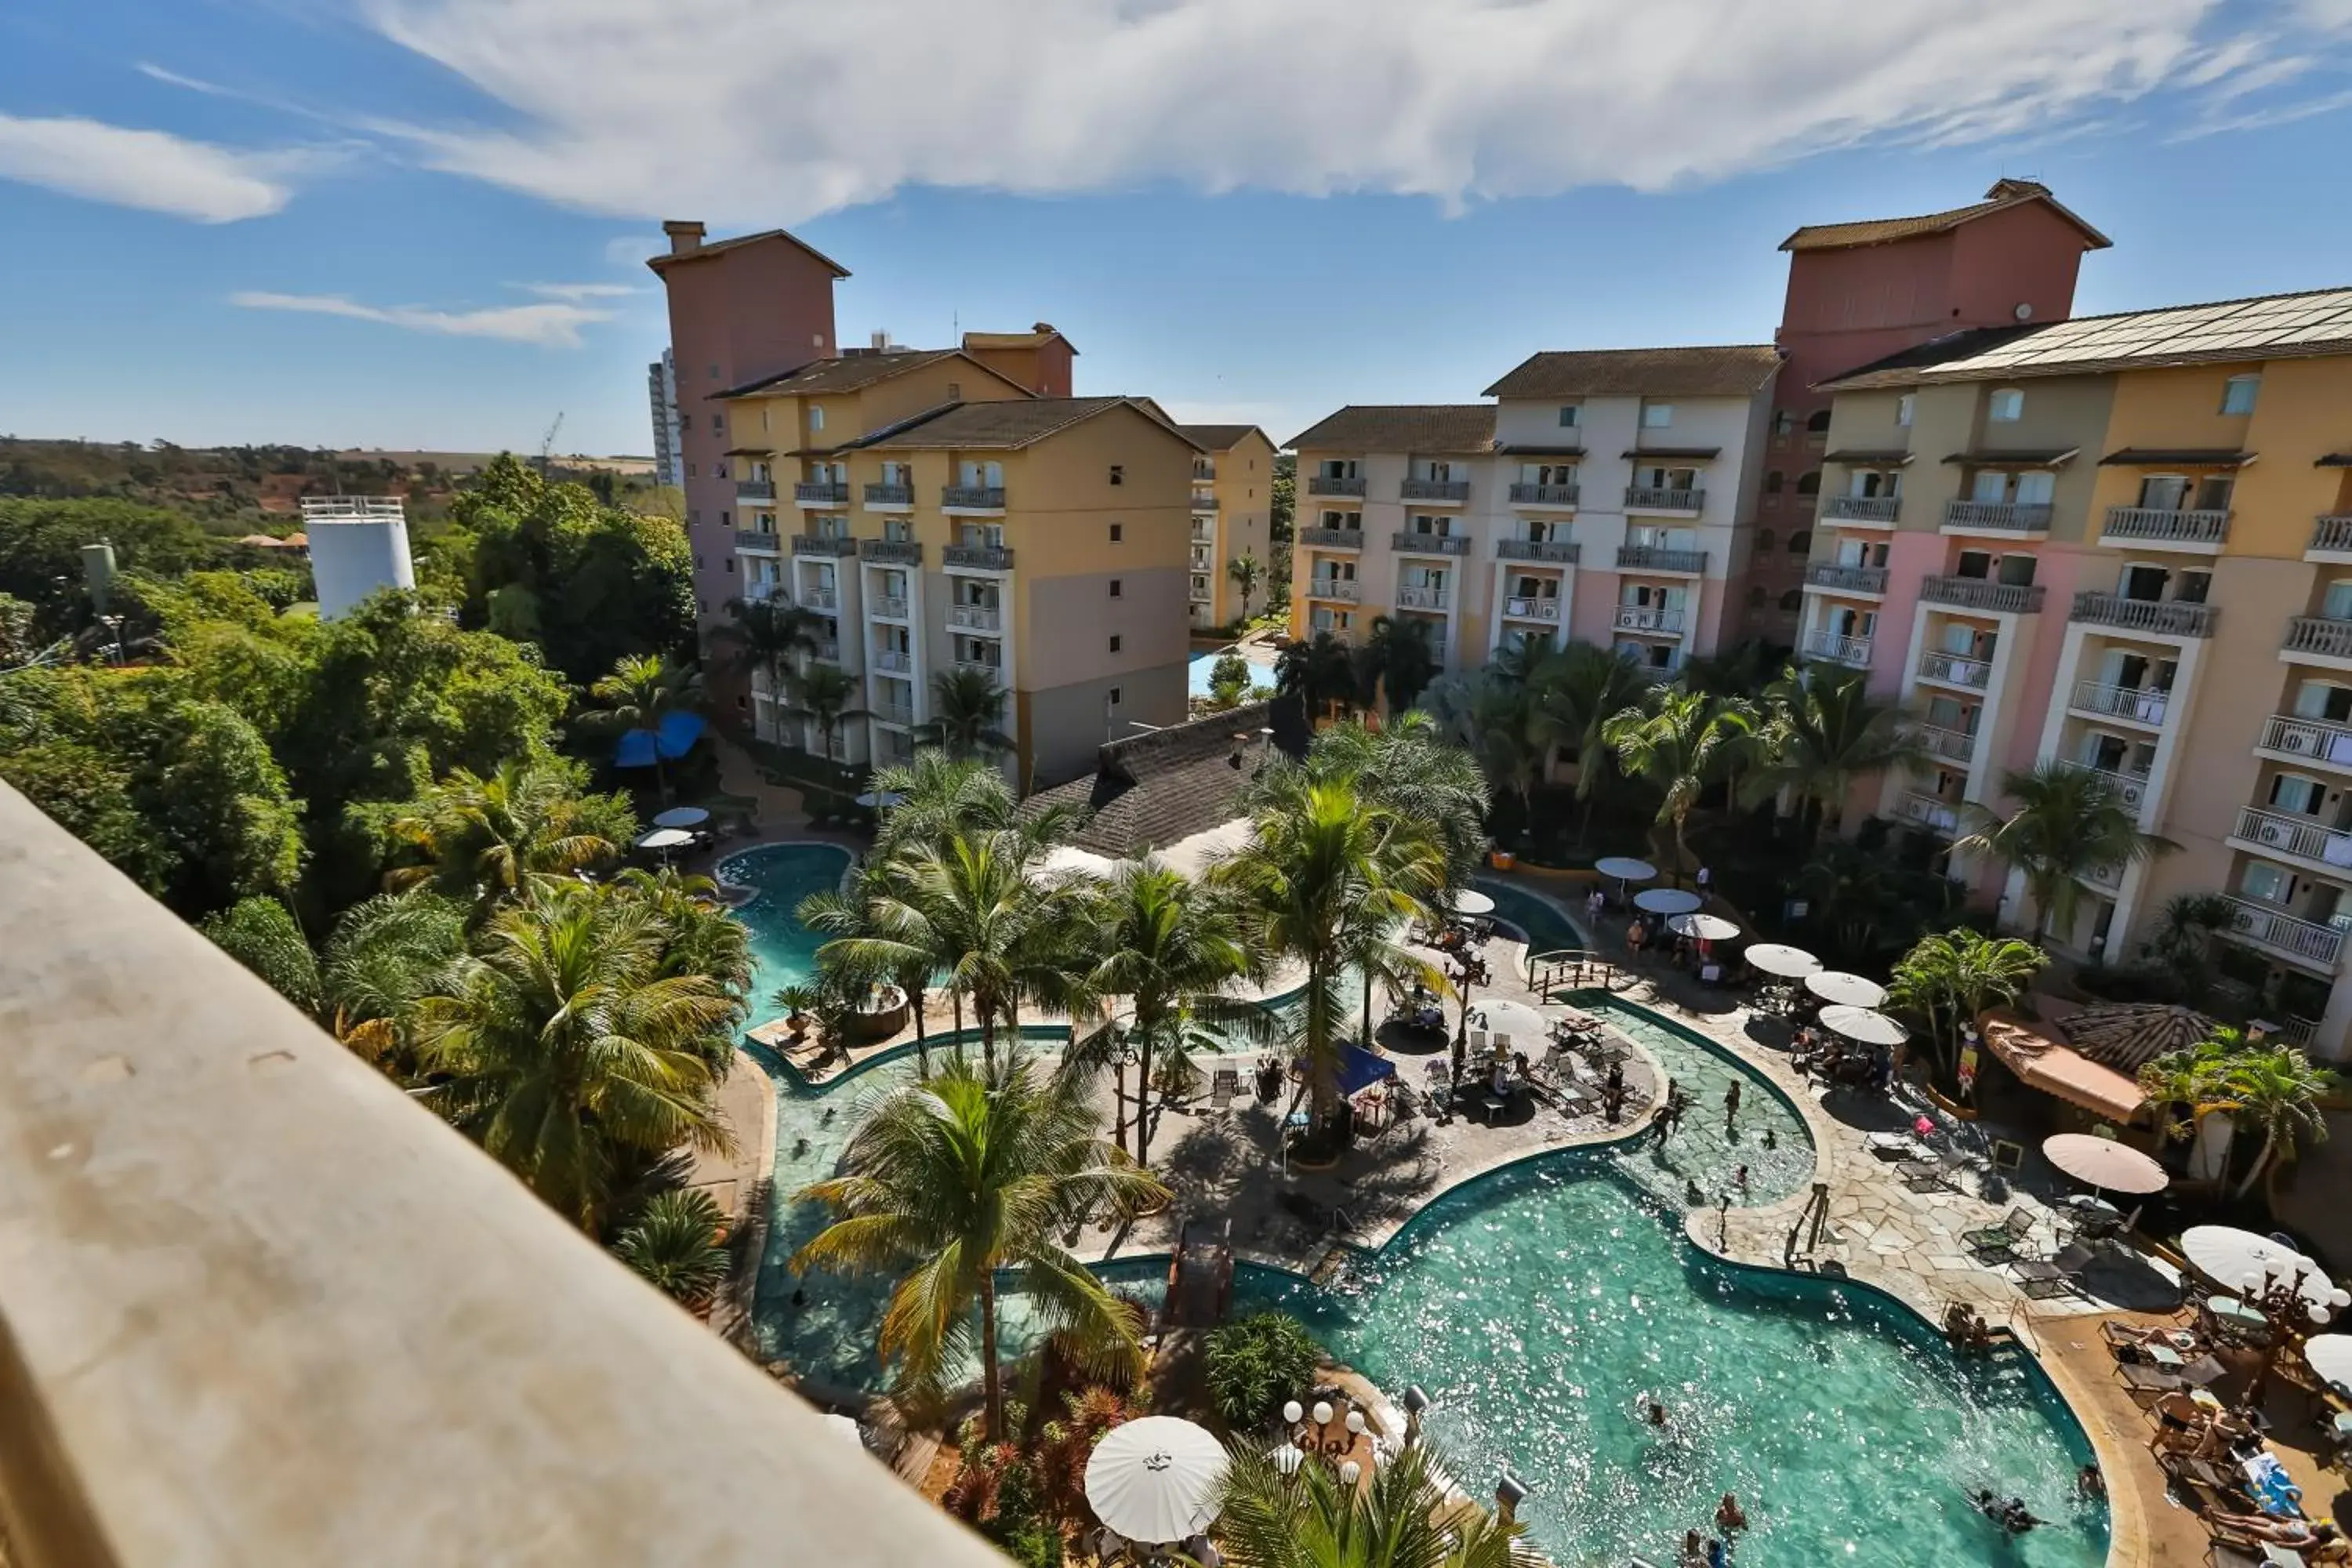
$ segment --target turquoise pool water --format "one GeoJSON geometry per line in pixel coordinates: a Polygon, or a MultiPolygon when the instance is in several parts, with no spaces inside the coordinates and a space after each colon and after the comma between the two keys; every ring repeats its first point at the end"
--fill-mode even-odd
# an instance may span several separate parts
{"type": "Polygon", "coordinates": [[[748,1024],[756,1026],[783,1016],[772,999],[778,987],[806,981],[814,972],[814,953],[822,940],[801,925],[793,911],[809,893],[835,889],[853,858],[846,849],[833,845],[807,843],[762,846],[729,857],[717,868],[726,881],[755,889],[753,897],[734,911],[747,928],[755,967],[748,1024]]]}

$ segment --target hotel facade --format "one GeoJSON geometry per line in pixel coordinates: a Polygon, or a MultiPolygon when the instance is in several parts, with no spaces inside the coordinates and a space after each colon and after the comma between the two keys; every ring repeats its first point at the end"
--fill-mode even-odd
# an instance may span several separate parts
{"type": "Polygon", "coordinates": [[[1181,431],[1201,448],[1192,467],[1188,593],[1190,625],[1197,632],[1224,626],[1266,605],[1271,586],[1271,500],[1276,447],[1260,428],[1244,425],[1189,425],[1181,431]],[[1234,561],[1244,554],[1254,556],[1261,568],[1248,605],[1228,570],[1234,561]]]}

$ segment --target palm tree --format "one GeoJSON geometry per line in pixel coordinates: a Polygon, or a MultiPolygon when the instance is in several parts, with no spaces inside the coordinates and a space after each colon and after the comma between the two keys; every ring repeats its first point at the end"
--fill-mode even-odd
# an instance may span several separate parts
{"type": "Polygon", "coordinates": [[[1949,1083],[1957,1076],[1959,1033],[1988,1007],[2015,1000],[2047,963],[2047,957],[2031,943],[1960,928],[1922,937],[1893,969],[1889,997],[1896,1005],[1927,1016],[1944,1082],[1949,1083]]]}
{"type": "Polygon", "coordinates": [[[821,753],[829,760],[833,758],[835,737],[843,721],[866,718],[868,711],[855,705],[861,692],[860,681],[835,664],[812,660],[801,670],[787,677],[786,689],[789,697],[786,711],[795,718],[814,723],[819,730],[821,753]]]}
{"type": "Polygon", "coordinates": [[[1081,979],[1088,962],[1076,945],[1082,926],[1074,886],[1035,879],[1041,844],[1021,828],[957,835],[945,843],[911,848],[895,861],[889,889],[880,902],[879,918],[912,943],[918,932],[954,997],[968,996],[982,1034],[984,1059],[995,1062],[998,1025],[1017,1026],[1019,1004],[1030,999],[1076,1014],[1088,1002],[1081,979]]]}
{"type": "Polygon", "coordinates": [[[2053,927],[2071,931],[2080,893],[2080,878],[2099,868],[2123,868],[2175,847],[2170,842],[2139,829],[2136,814],[2096,773],[2063,761],[2047,760],[2027,772],[2008,772],[2002,779],[2002,793],[2015,804],[2006,818],[1976,806],[1977,828],[1952,845],[1954,854],[1982,853],[2001,860],[2022,876],[2032,917],[2032,931],[2036,943],[2045,942],[2053,927]]]}
{"type": "Polygon", "coordinates": [[[731,624],[714,629],[713,637],[729,645],[735,668],[763,673],[768,677],[767,690],[772,699],[784,692],[786,674],[796,656],[814,653],[824,618],[779,595],[730,599],[724,607],[731,624]]]}
{"type": "Polygon", "coordinates": [[[1605,737],[1608,722],[1641,699],[1650,688],[1632,659],[1590,643],[1571,643],[1534,669],[1531,687],[1530,736],[1542,745],[1573,752],[1580,764],[1575,795],[1586,807],[1579,830],[1580,844],[1589,836],[1595,798],[1615,767],[1615,752],[1605,737]]]}
{"type": "Polygon", "coordinates": [[[667,867],[657,871],[634,868],[623,870],[612,884],[612,896],[636,899],[655,921],[661,943],[656,973],[662,977],[698,976],[713,981],[737,1003],[734,1013],[703,1037],[699,1047],[718,1078],[724,1079],[733,1063],[736,1034],[745,1016],[755,968],[750,949],[748,930],[722,903],[716,882],[707,876],[686,874],[667,867]]]}
{"type": "Polygon", "coordinates": [[[2256,1157],[2235,1191],[2242,1199],[2261,1178],[2274,1178],[2277,1166],[2294,1158],[2299,1136],[2318,1143],[2329,1133],[2317,1101],[2333,1091],[2339,1081],[2334,1071],[2315,1066],[2305,1052],[2294,1047],[2264,1045],[2228,1055],[2219,1080],[2219,1109],[2228,1110],[2235,1123],[2260,1127],[2263,1140],[2256,1157]]]}
{"type": "Polygon", "coordinates": [[[1628,708],[1605,723],[1602,733],[1627,773],[1645,779],[1662,793],[1656,821],[1672,825],[1676,852],[1674,883],[1678,888],[1681,870],[1690,859],[1685,838],[1686,819],[1706,788],[1721,775],[1731,759],[1731,748],[1748,727],[1745,716],[1702,694],[1663,686],[1652,691],[1647,708],[1628,708]]]}
{"type": "Polygon", "coordinates": [[[1432,715],[1416,710],[1404,712],[1378,731],[1355,722],[1338,724],[1320,733],[1311,745],[1307,766],[1319,776],[1347,775],[1365,795],[1434,832],[1444,849],[1446,892],[1463,887],[1475,871],[1486,847],[1485,820],[1492,800],[1486,777],[1472,752],[1446,742],[1432,715]]]}
{"type": "Polygon", "coordinates": [[[1263,576],[1264,565],[1253,552],[1246,551],[1228,561],[1225,573],[1240,591],[1243,615],[1245,619],[1250,612],[1250,602],[1263,576]]]}
{"type": "Polygon", "coordinates": [[[1310,722],[1327,713],[1335,705],[1352,710],[1358,702],[1359,691],[1354,663],[1347,646],[1328,631],[1318,631],[1309,639],[1297,639],[1283,646],[1275,666],[1276,689],[1280,694],[1299,700],[1310,722]]]}
{"type": "Polygon", "coordinates": [[[593,1230],[625,1161],[657,1158],[682,1145],[718,1151],[730,1142],[711,1105],[715,1074],[701,1044],[737,1014],[741,1003],[708,976],[661,974],[664,933],[656,914],[640,900],[582,886],[552,890],[532,903],[508,907],[490,922],[480,954],[459,960],[415,1008],[417,1044],[425,1068],[446,1078],[433,1102],[558,1211],[593,1230]]]}
{"type": "Polygon", "coordinates": [[[378,895],[353,907],[342,916],[326,947],[320,972],[321,1004],[333,1034],[352,1050],[404,1080],[412,1075],[415,1004],[433,990],[441,973],[463,955],[467,921],[467,906],[422,890],[398,895],[378,895]]]}
{"type": "MultiPolygon", "coordinates": [[[[959,832],[1004,830],[1022,823],[1018,798],[1002,771],[974,758],[957,758],[934,747],[917,752],[911,762],[878,768],[867,782],[874,792],[899,796],[899,802],[883,814],[877,828],[874,856],[884,858],[910,845],[940,845],[959,832]]],[[[1038,832],[1051,838],[1069,819],[1066,813],[1031,818],[1038,832]]]]}
{"type": "Polygon", "coordinates": [[[704,1189],[680,1188],[662,1192],[648,1200],[616,1238],[613,1251],[627,1267],[676,1300],[692,1307],[706,1302],[729,1274],[732,1260],[721,1237],[726,1220],[716,1201],[704,1189]]]}
{"type": "Polygon", "coordinates": [[[1312,1458],[1286,1475],[1261,1441],[1234,1442],[1216,1502],[1217,1532],[1225,1561],[1235,1568],[1533,1568],[1544,1560],[1524,1541],[1524,1524],[1506,1522],[1461,1500],[1445,1478],[1451,1468],[1426,1442],[1415,1443],[1375,1468],[1368,1487],[1343,1482],[1333,1467],[1312,1458]]]}
{"type": "Polygon", "coordinates": [[[657,655],[624,656],[610,673],[592,684],[588,693],[600,710],[589,719],[593,726],[614,733],[646,732],[652,741],[652,762],[659,797],[667,800],[667,790],[659,742],[659,725],[670,713],[693,710],[699,703],[702,688],[699,672],[657,655]]]}
{"type": "Polygon", "coordinates": [[[1834,672],[1818,665],[1801,674],[1791,667],[1767,689],[1760,735],[1761,764],[1750,777],[1745,793],[1750,805],[1784,791],[1795,797],[1801,820],[1801,844],[1810,850],[1824,825],[1834,827],[1856,784],[1893,769],[1920,767],[1929,760],[1925,747],[1896,709],[1870,700],[1864,672],[1834,672]]]}
{"type": "Polygon", "coordinates": [[[1396,617],[1383,615],[1373,617],[1366,641],[1355,651],[1356,683],[1367,705],[1384,698],[1389,714],[1400,714],[1410,709],[1443,669],[1428,621],[1413,616],[1396,617]]]}
{"type": "Polygon", "coordinates": [[[1000,1270],[1015,1272],[1024,1297],[1048,1328],[1101,1369],[1140,1369],[1139,1321],[1055,1238],[1070,1224],[1102,1205],[1131,1208],[1164,1198],[1167,1191],[1100,1137],[1096,1112],[1087,1103],[1017,1059],[984,1068],[956,1061],[923,1083],[898,1089],[877,1101],[849,1142],[837,1176],[803,1189],[798,1197],[827,1205],[838,1217],[790,1259],[795,1272],[820,1266],[860,1273],[902,1271],[884,1316],[877,1350],[908,1390],[931,1389],[977,1336],[985,1397],[985,1430],[992,1439],[1004,1436],[995,1278],[1000,1270]]]}
{"type": "Polygon", "coordinates": [[[1851,961],[1844,967],[1859,968],[1878,954],[1882,932],[1916,932],[1927,921],[1945,919],[1951,910],[1953,884],[1939,876],[1913,877],[1909,889],[1903,883],[1904,871],[1885,853],[1865,850],[1852,840],[1832,838],[1821,845],[1798,870],[1797,884],[1812,910],[1810,919],[1827,926],[1836,949],[1851,961]],[[1920,894],[1925,894],[1934,906],[1922,910],[1920,894]]]}
{"type": "Polygon", "coordinates": [[[2141,1066],[2137,1079],[2144,1095],[2159,1108],[2158,1137],[2194,1139],[2207,1116],[2228,1109],[2226,1080],[2231,1058],[2246,1046],[2242,1031],[2226,1026],[2217,1026],[2212,1036],[2183,1049],[2159,1056],[2141,1066]],[[2190,1110],[2186,1121],[2174,1117],[2172,1107],[2186,1105],[2190,1110]]]}
{"type": "Polygon", "coordinates": [[[460,768],[404,808],[390,823],[391,836],[422,852],[426,864],[394,868],[384,876],[387,889],[401,890],[428,883],[448,896],[472,901],[482,913],[504,900],[530,896],[533,883],[609,863],[634,835],[635,820],[620,796],[583,796],[574,770],[551,758],[503,763],[488,779],[460,768]]]}
{"type": "Polygon", "coordinates": [[[2219,933],[2231,928],[2236,913],[2235,904],[2227,896],[2217,893],[2179,893],[2168,900],[2144,948],[2144,957],[2176,983],[2183,998],[2191,1005],[2202,1005],[2210,995],[2217,977],[2213,945],[2219,933]]]}
{"type": "Polygon", "coordinates": [[[959,666],[938,672],[931,679],[932,718],[915,729],[917,743],[944,748],[950,757],[958,760],[1003,753],[1015,749],[1015,741],[1002,731],[1009,695],[998,681],[985,670],[959,666]]]}
{"type": "Polygon", "coordinates": [[[941,946],[919,907],[899,895],[898,864],[879,854],[858,865],[844,889],[821,891],[803,898],[794,913],[803,927],[829,938],[814,954],[820,973],[859,984],[883,982],[898,985],[906,995],[914,1018],[919,1077],[929,1077],[926,1006],[933,967],[941,946]]]}

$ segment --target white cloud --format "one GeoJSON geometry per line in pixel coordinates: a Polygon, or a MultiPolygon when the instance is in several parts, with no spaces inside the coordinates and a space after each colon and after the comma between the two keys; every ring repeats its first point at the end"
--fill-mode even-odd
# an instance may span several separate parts
{"type": "MultiPolygon", "coordinates": [[[[2315,43],[2209,0],[1989,0],[1980,5],[1858,5],[1843,0],[363,0],[383,34],[467,79],[509,111],[496,126],[386,125],[435,165],[589,210],[635,216],[694,215],[729,225],[788,222],[921,184],[1054,195],[1172,180],[1203,190],[1418,193],[1448,201],[1545,194],[1598,182],[1651,189],[1716,178],[1859,142],[1946,143],[2052,134],[2154,93],[2226,93],[2229,78],[2315,43]]],[[[2290,0],[2308,27],[2352,0],[2290,0]]]]}
{"type": "Polygon", "coordinates": [[[88,199],[211,223],[227,223],[280,211],[292,194],[288,177],[316,160],[312,153],[243,152],[155,131],[132,129],[81,118],[28,119],[0,114],[0,178],[25,182],[88,199]]]}
{"type": "Polygon", "coordinates": [[[592,299],[618,298],[643,292],[641,289],[631,285],[609,282],[577,282],[553,283],[538,282],[516,285],[524,291],[546,299],[575,302],[592,299]]]}
{"type": "Polygon", "coordinates": [[[442,335],[480,337],[553,347],[579,347],[582,326],[612,320],[612,312],[569,303],[554,302],[453,311],[417,306],[372,306],[338,295],[314,295],[248,290],[231,295],[231,303],[246,308],[331,315],[442,335]]]}

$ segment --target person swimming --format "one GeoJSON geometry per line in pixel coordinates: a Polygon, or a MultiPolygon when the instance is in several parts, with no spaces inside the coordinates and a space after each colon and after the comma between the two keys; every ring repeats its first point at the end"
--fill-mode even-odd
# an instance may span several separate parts
{"type": "Polygon", "coordinates": [[[1665,1427],[1669,1423],[1669,1416],[1662,1404],[1654,1399],[1644,1399],[1643,1417],[1649,1426],[1659,1428],[1665,1427]]]}
{"type": "Polygon", "coordinates": [[[2013,1497],[2004,1500],[1989,1489],[1979,1489],[1973,1495],[1972,1500],[1979,1511],[2001,1525],[2010,1534],[2023,1534],[2043,1522],[2033,1516],[2021,1498],[2013,1497]]]}
{"type": "Polygon", "coordinates": [[[1717,1528],[1727,1535],[1748,1528],[1748,1521],[1735,1494],[1727,1491],[1721,1498],[1716,1514],[1717,1528]]]}

